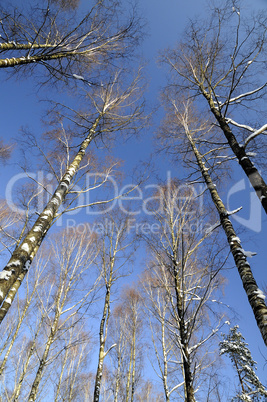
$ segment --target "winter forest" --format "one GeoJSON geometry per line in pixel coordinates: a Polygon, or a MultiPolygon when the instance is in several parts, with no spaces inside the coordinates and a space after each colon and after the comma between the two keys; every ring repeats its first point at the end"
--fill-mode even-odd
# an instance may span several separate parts
{"type": "Polygon", "coordinates": [[[267,85],[266,62],[267,28],[266,0],[223,0],[205,0],[182,6],[179,0],[152,1],[116,0],[0,0],[0,47],[1,97],[0,163],[1,167],[0,224],[1,269],[0,274],[0,401],[147,402],[177,401],[194,402],[267,401],[267,313],[266,234],[267,192],[266,175],[267,133],[266,92],[267,85]]]}

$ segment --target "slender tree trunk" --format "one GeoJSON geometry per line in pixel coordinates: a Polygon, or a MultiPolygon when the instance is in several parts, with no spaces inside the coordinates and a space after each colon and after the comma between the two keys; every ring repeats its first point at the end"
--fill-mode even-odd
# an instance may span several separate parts
{"type": "Polygon", "coordinates": [[[231,129],[227,123],[226,118],[222,116],[218,109],[215,106],[212,97],[206,92],[202,86],[199,86],[204,96],[207,100],[209,104],[211,112],[212,112],[219,124],[227,140],[229,145],[236,156],[240,165],[247,176],[259,199],[266,213],[267,213],[267,185],[259,172],[255,166],[246,152],[244,147],[240,146],[236,138],[231,129]]]}
{"type": "Polygon", "coordinates": [[[79,372],[80,367],[83,357],[83,353],[81,352],[79,356],[79,359],[75,366],[75,370],[72,377],[71,378],[71,383],[69,389],[70,389],[69,394],[69,401],[75,401],[75,397],[73,397],[73,394],[75,390],[75,383],[77,376],[79,372]]]}
{"type": "Polygon", "coordinates": [[[35,401],[37,396],[38,390],[43,374],[44,369],[47,362],[48,356],[51,346],[54,341],[55,336],[57,329],[59,319],[60,315],[59,309],[57,307],[53,324],[51,328],[50,334],[47,340],[43,354],[34,380],[32,385],[30,394],[28,400],[28,402],[33,402],[35,401]]]}
{"type": "Polygon", "coordinates": [[[57,402],[60,396],[60,390],[62,382],[65,369],[66,365],[67,365],[69,356],[69,352],[67,348],[64,356],[63,363],[62,365],[60,374],[58,383],[57,384],[57,388],[55,397],[54,402],[57,402]]]}
{"type": "MultiPolygon", "coordinates": [[[[55,304],[55,313],[52,325],[50,330],[50,334],[46,342],[45,348],[41,358],[39,366],[34,380],[32,385],[30,394],[27,402],[34,402],[37,396],[38,390],[43,374],[44,369],[47,362],[50,349],[54,341],[57,332],[59,320],[61,316],[63,307],[65,303],[69,288],[71,287],[69,283],[67,287],[64,292],[64,280],[61,286],[56,297],[55,304]],[[61,299],[63,293],[63,297],[61,301],[61,299]]],[[[67,276],[65,272],[65,278],[67,276]]]]}
{"type": "Polygon", "coordinates": [[[115,390],[114,395],[114,402],[117,402],[118,398],[119,389],[120,381],[121,364],[122,362],[121,344],[122,340],[122,333],[121,331],[120,335],[118,347],[118,364],[116,376],[115,390]]]}
{"type": "Polygon", "coordinates": [[[186,134],[197,161],[199,168],[211,195],[212,200],[216,207],[220,217],[221,224],[224,230],[237,268],[244,288],[253,311],[255,318],[263,339],[267,347],[267,308],[263,298],[262,298],[252,272],[246,256],[241,244],[240,240],[237,236],[228,215],[229,215],[217,191],[216,187],[213,183],[211,178],[193,139],[192,138],[190,132],[186,130],[186,134]]]}
{"type": "Polygon", "coordinates": [[[30,297],[24,307],[22,314],[19,318],[16,328],[16,329],[9,344],[8,348],[3,359],[1,363],[0,370],[0,376],[2,374],[6,364],[8,358],[12,348],[14,344],[18,334],[19,330],[26,315],[28,309],[30,305],[31,301],[33,297],[34,291],[33,291],[30,297]]]}
{"type": "Polygon", "coordinates": [[[70,183],[78,169],[83,158],[87,148],[94,137],[96,129],[102,116],[100,114],[93,124],[86,138],[82,143],[78,152],[62,178],[56,190],[48,203],[25,238],[13,253],[8,263],[0,275],[0,303],[2,303],[0,310],[0,323],[1,323],[12,303],[20,285],[30,267],[31,263],[39,248],[47,232],[52,225],[59,207],[63,202],[68,190],[70,183]]]}
{"type": "Polygon", "coordinates": [[[245,394],[246,391],[245,390],[244,383],[243,385],[243,380],[241,376],[240,369],[239,371],[238,365],[234,356],[232,356],[231,359],[233,359],[233,362],[236,369],[236,371],[238,375],[239,380],[243,395],[244,394],[245,394]]]}
{"type": "MultiPolygon", "coordinates": [[[[188,348],[188,343],[186,327],[184,318],[184,314],[183,301],[184,295],[180,295],[181,290],[180,289],[180,283],[176,263],[174,263],[174,272],[175,286],[176,300],[177,312],[179,320],[179,326],[181,349],[182,363],[184,376],[185,386],[185,402],[195,402],[193,383],[193,377],[191,369],[191,365],[190,356],[188,348]]],[[[177,261],[176,253],[174,253],[174,261],[177,261]]]]}
{"type": "Polygon", "coordinates": [[[98,402],[100,397],[100,391],[101,383],[103,372],[103,364],[105,356],[105,346],[107,334],[107,328],[109,319],[110,311],[110,290],[112,279],[110,275],[109,282],[107,285],[106,290],[105,300],[103,313],[100,325],[100,330],[99,334],[100,340],[100,345],[98,363],[97,371],[96,375],[94,393],[94,397],[93,401],[98,402]]]}
{"type": "Polygon", "coordinates": [[[169,391],[167,382],[168,374],[168,366],[166,350],[165,341],[165,322],[162,317],[161,321],[161,325],[162,341],[163,360],[164,367],[163,374],[163,383],[165,395],[165,398],[166,402],[169,402],[170,400],[169,395],[169,391]]]}
{"type": "Polygon", "coordinates": [[[132,345],[131,348],[131,352],[130,356],[129,367],[127,379],[126,390],[126,402],[129,402],[130,386],[131,379],[132,363],[132,354],[133,350],[132,349],[132,345]]]}
{"type": "Polygon", "coordinates": [[[13,393],[13,397],[12,401],[14,402],[18,402],[23,382],[24,379],[27,372],[30,361],[31,358],[34,353],[36,346],[36,340],[42,325],[45,316],[42,316],[42,317],[39,323],[37,330],[36,330],[33,342],[29,352],[21,374],[19,380],[18,385],[16,388],[15,392],[13,393]]]}
{"type": "Polygon", "coordinates": [[[132,379],[131,396],[131,402],[135,401],[134,400],[135,384],[135,377],[136,359],[136,324],[137,320],[136,320],[134,325],[133,338],[133,352],[132,361],[133,359],[132,366],[132,379]]]}

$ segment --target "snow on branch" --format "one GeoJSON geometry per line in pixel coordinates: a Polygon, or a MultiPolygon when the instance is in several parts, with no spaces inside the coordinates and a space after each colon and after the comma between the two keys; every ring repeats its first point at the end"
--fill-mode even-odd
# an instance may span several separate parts
{"type": "Polygon", "coordinates": [[[227,117],[226,122],[231,124],[237,127],[243,128],[249,131],[253,132],[256,130],[251,127],[250,126],[238,123],[230,118],[228,118],[227,117]]]}
{"type": "MultiPolygon", "coordinates": [[[[247,146],[250,141],[260,134],[267,134],[267,128],[267,124],[264,124],[261,128],[257,130],[247,125],[241,124],[229,118],[227,118],[226,121],[231,124],[237,127],[246,129],[247,130],[251,132],[251,134],[245,139],[244,148],[247,146]]],[[[243,145],[241,144],[240,144],[241,146],[243,145]]],[[[254,156],[256,155],[251,155],[254,156]]]]}
{"type": "Polygon", "coordinates": [[[218,332],[218,328],[214,329],[211,332],[207,337],[203,339],[198,343],[194,345],[190,348],[189,349],[189,354],[190,354],[195,350],[201,346],[213,336],[218,332]]]}
{"type": "Polygon", "coordinates": [[[246,251],[242,248],[240,247],[238,248],[234,251],[239,251],[247,257],[251,258],[252,257],[258,254],[256,252],[246,251]]]}
{"type": "Polygon", "coordinates": [[[2,270],[4,271],[0,272],[0,280],[9,280],[10,276],[11,278],[12,272],[13,271],[2,270]]]}
{"type": "Polygon", "coordinates": [[[76,79],[84,81],[85,80],[84,77],[79,75],[73,74],[73,77],[76,79]]]}
{"type": "MultiPolygon", "coordinates": [[[[260,134],[265,132],[264,131],[267,129],[267,124],[264,125],[259,129],[255,131],[246,138],[245,142],[244,147],[246,147],[250,141],[260,134]]],[[[267,132],[265,133],[266,135],[267,133],[267,132]]]]}
{"type": "Polygon", "coordinates": [[[228,216],[232,215],[240,211],[243,207],[242,206],[236,209],[231,211],[227,211],[228,216]]]}
{"type": "Polygon", "coordinates": [[[235,97],[230,99],[228,102],[228,104],[233,103],[239,103],[241,100],[242,99],[246,97],[254,94],[260,91],[266,87],[267,86],[267,82],[260,87],[255,89],[255,90],[244,93],[239,95],[235,97]]]}
{"type": "Polygon", "coordinates": [[[212,234],[210,233],[222,224],[220,222],[216,222],[216,223],[208,228],[205,232],[206,235],[212,234]]]}

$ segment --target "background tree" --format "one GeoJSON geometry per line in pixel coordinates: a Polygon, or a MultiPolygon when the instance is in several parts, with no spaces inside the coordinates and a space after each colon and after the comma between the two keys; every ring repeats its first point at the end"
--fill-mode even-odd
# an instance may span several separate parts
{"type": "Polygon", "coordinates": [[[130,357],[128,365],[128,370],[126,388],[126,401],[130,401],[133,402],[134,400],[138,382],[140,378],[141,370],[143,361],[142,360],[141,338],[142,330],[142,302],[141,297],[138,291],[133,287],[129,288],[126,288],[122,297],[124,304],[128,310],[128,340],[130,348],[130,357]]]}
{"type": "Polygon", "coordinates": [[[221,250],[216,243],[216,238],[209,238],[206,233],[200,233],[190,228],[196,226],[197,221],[205,218],[199,209],[198,203],[191,188],[172,181],[161,187],[155,195],[155,202],[149,206],[154,213],[152,221],[157,222],[158,231],[155,235],[146,238],[151,252],[151,262],[142,280],[146,308],[149,313],[153,347],[155,352],[156,358],[157,373],[162,382],[166,401],[172,400],[176,395],[188,401],[195,401],[195,393],[204,378],[206,370],[212,362],[208,357],[211,352],[212,339],[221,324],[222,315],[215,308],[216,300],[211,298],[218,296],[222,280],[219,273],[225,262],[220,260],[220,254],[221,250]]]}
{"type": "Polygon", "coordinates": [[[9,355],[2,373],[3,379],[6,372],[9,372],[8,391],[14,400],[26,399],[34,400],[45,392],[49,394],[53,389],[50,384],[54,384],[55,397],[59,398],[65,393],[76,395],[78,391],[78,385],[82,380],[83,375],[88,372],[88,365],[90,361],[88,356],[91,346],[91,337],[88,333],[88,321],[85,326],[84,317],[88,316],[90,307],[95,295],[99,281],[98,275],[93,269],[92,264],[97,252],[94,236],[87,233],[69,233],[65,231],[54,236],[49,246],[48,255],[44,247],[40,257],[38,283],[32,287],[25,304],[26,308],[30,304],[26,317],[24,304],[20,303],[19,319],[15,333],[12,351],[9,355]],[[22,338],[25,345],[23,353],[17,353],[17,348],[22,346],[22,338]],[[49,382],[49,390],[45,389],[49,382]]]}
{"type": "Polygon", "coordinates": [[[127,329],[128,317],[127,310],[125,311],[124,307],[120,302],[113,310],[110,321],[110,343],[116,346],[111,349],[109,356],[111,361],[112,373],[111,387],[113,395],[114,402],[118,402],[120,396],[123,391],[122,381],[125,375],[126,366],[127,358],[129,355],[129,351],[127,347],[128,343],[127,333],[127,329]]]}
{"type": "Polygon", "coordinates": [[[1,138],[0,141],[0,160],[2,163],[7,161],[10,158],[13,146],[4,143],[4,142],[1,138]]]}
{"type": "Polygon", "coordinates": [[[224,335],[224,340],[220,342],[220,353],[221,355],[225,354],[229,356],[235,371],[236,371],[240,388],[240,392],[231,400],[235,401],[262,401],[266,400],[267,392],[266,388],[260,381],[255,372],[256,370],[256,363],[253,359],[243,336],[238,330],[238,324],[229,330],[230,331],[228,335],[224,335]]]}
{"type": "Polygon", "coordinates": [[[112,303],[114,288],[120,278],[124,277],[129,274],[129,268],[127,265],[131,257],[134,253],[134,238],[130,235],[128,223],[128,218],[127,214],[123,214],[113,209],[112,214],[105,214],[103,219],[97,223],[101,229],[101,233],[98,237],[99,252],[97,262],[102,285],[104,289],[104,303],[102,315],[100,322],[99,333],[99,351],[98,362],[95,381],[94,396],[94,401],[99,401],[101,388],[101,380],[103,375],[104,365],[104,359],[110,351],[116,344],[111,345],[105,352],[106,343],[108,335],[108,329],[112,303]]]}
{"type": "Polygon", "coordinates": [[[111,369],[110,380],[110,388],[112,389],[114,401],[124,400],[128,402],[133,401],[137,398],[141,385],[141,376],[143,365],[144,344],[143,327],[142,299],[138,291],[135,286],[129,287],[126,286],[122,291],[120,297],[120,301],[115,307],[110,320],[110,334],[109,343],[115,345],[110,352],[111,369]]]}

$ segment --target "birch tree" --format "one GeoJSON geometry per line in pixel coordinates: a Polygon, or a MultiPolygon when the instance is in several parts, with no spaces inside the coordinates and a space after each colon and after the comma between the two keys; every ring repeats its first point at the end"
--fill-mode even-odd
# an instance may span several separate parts
{"type": "Polygon", "coordinates": [[[231,252],[250,305],[265,344],[267,344],[267,331],[266,318],[267,309],[263,292],[259,289],[247,258],[249,258],[256,254],[243,249],[240,238],[237,235],[229,216],[238,211],[227,211],[227,210],[220,196],[217,187],[212,178],[213,170],[212,163],[210,168],[210,164],[208,159],[211,158],[217,163],[221,163],[218,159],[217,146],[214,154],[211,149],[207,152],[204,151],[206,134],[210,132],[211,128],[210,124],[198,115],[194,115],[193,105],[189,100],[179,103],[170,94],[169,103],[170,107],[169,112],[168,123],[172,122],[172,128],[164,141],[168,141],[171,137],[174,142],[176,141],[176,151],[178,152],[182,140],[183,146],[183,151],[189,148],[195,159],[196,165],[196,172],[201,175],[206,185],[213,203],[220,219],[212,229],[221,225],[226,235],[231,252]]]}
{"type": "MultiPolygon", "coordinates": [[[[47,369],[49,365],[56,364],[57,357],[64,355],[66,351],[79,345],[84,345],[84,351],[89,340],[78,328],[75,334],[76,323],[79,323],[84,313],[87,312],[91,303],[94,298],[98,281],[97,276],[90,269],[90,277],[88,271],[96,255],[96,248],[94,242],[94,238],[87,233],[83,234],[68,234],[66,231],[54,237],[51,246],[49,285],[39,289],[37,294],[39,314],[37,316],[37,330],[35,334],[36,339],[35,343],[34,354],[36,359],[36,354],[41,357],[36,360],[36,366],[33,370],[35,374],[32,377],[31,385],[27,399],[32,401],[36,400],[42,380],[48,374],[47,369]],[[87,286],[81,291],[82,285],[87,282],[87,286]],[[39,332],[38,318],[41,325],[41,332],[39,332]],[[54,267],[59,265],[59,269],[55,272],[54,267]]],[[[70,384],[69,391],[73,389],[75,381],[75,373],[76,367],[72,366],[73,371],[68,375],[70,384]]],[[[71,369],[70,365],[69,367],[64,367],[66,371],[71,369]]],[[[79,363],[79,358],[75,365],[79,363]]]]}
{"type": "Polygon", "coordinates": [[[114,402],[118,402],[120,395],[122,391],[122,380],[124,377],[127,358],[128,353],[127,344],[126,324],[128,321],[128,315],[123,306],[119,303],[113,310],[110,321],[110,340],[111,344],[116,346],[110,350],[109,356],[111,361],[112,373],[112,390],[113,394],[114,402]]]}
{"type": "Polygon", "coordinates": [[[144,303],[149,316],[153,347],[155,354],[154,368],[163,385],[165,400],[169,401],[178,396],[186,401],[195,401],[196,390],[200,393],[201,376],[205,376],[207,368],[213,364],[209,361],[207,351],[211,352],[212,339],[222,323],[223,314],[216,309],[216,297],[219,297],[222,279],[219,273],[225,262],[220,256],[221,250],[216,243],[215,238],[211,242],[205,233],[190,230],[191,224],[199,219],[201,215],[197,201],[191,187],[179,186],[178,182],[173,181],[161,187],[155,195],[155,201],[149,207],[154,211],[153,222],[158,224],[157,234],[146,237],[151,253],[151,262],[141,281],[144,291],[144,303]],[[212,311],[215,315],[211,318],[212,311]]]}
{"type": "MultiPolygon", "coordinates": [[[[87,272],[96,254],[93,238],[89,233],[83,235],[71,233],[68,237],[66,232],[49,240],[51,247],[44,247],[35,262],[36,267],[33,275],[27,277],[27,281],[23,285],[26,299],[17,298],[17,307],[14,302],[6,323],[7,327],[7,335],[3,334],[1,349],[1,378],[2,382],[1,393],[4,389],[9,396],[6,400],[26,400],[30,394],[29,384],[35,384],[35,392],[41,395],[42,391],[38,392],[40,380],[44,385],[53,373],[53,383],[56,378],[60,366],[58,362],[63,355],[69,360],[69,366],[62,364],[61,373],[62,382],[66,379],[66,371],[68,371],[69,392],[77,386],[77,374],[75,375],[78,366],[84,364],[84,359],[89,364],[88,350],[91,340],[80,324],[83,314],[88,311],[97,283],[97,277],[91,269],[89,277],[87,272]],[[54,271],[55,264],[62,266],[58,272],[54,271]],[[83,283],[87,283],[82,292],[79,288],[83,283]],[[79,353],[80,348],[82,349],[80,358],[75,359],[79,353]],[[47,372],[47,366],[51,366],[51,372],[47,372]],[[76,365],[71,365],[72,358],[76,365]]],[[[57,386],[62,391],[59,380],[57,386]]],[[[81,374],[85,371],[80,366],[81,374]]]]}
{"type": "Polygon", "coordinates": [[[91,84],[96,82],[100,85],[99,74],[103,76],[106,66],[117,59],[124,58],[130,54],[131,50],[139,41],[141,34],[137,13],[125,11],[119,2],[108,0],[96,0],[83,12],[76,8],[78,2],[43,0],[36,5],[34,1],[23,4],[23,8],[17,4],[6,6],[2,4],[0,10],[1,25],[0,30],[1,37],[0,52],[0,68],[12,69],[12,73],[21,72],[31,74],[39,71],[38,67],[44,67],[48,75],[44,80],[43,72],[37,76],[42,83],[62,80],[66,82],[71,78],[81,80],[87,80],[91,84]],[[87,75],[83,79],[83,74],[87,75]]]}
{"type": "Polygon", "coordinates": [[[56,378],[48,380],[54,383],[54,398],[55,402],[61,400],[85,400],[89,400],[89,395],[92,396],[92,382],[88,380],[91,378],[91,374],[89,370],[89,366],[91,362],[91,356],[93,344],[90,333],[85,330],[85,325],[80,322],[75,322],[75,318],[72,320],[74,325],[70,326],[70,330],[63,334],[65,346],[54,366],[54,370],[56,378]]]}
{"type": "Polygon", "coordinates": [[[125,289],[122,299],[125,305],[128,310],[128,326],[127,330],[128,334],[128,340],[130,348],[130,357],[129,361],[127,378],[126,387],[126,402],[130,401],[133,402],[135,397],[138,381],[140,376],[140,372],[142,365],[142,357],[141,353],[142,347],[141,340],[141,336],[143,324],[142,315],[142,302],[140,293],[133,287],[125,289]]]}
{"type": "Polygon", "coordinates": [[[99,401],[101,389],[101,382],[103,374],[104,364],[104,360],[110,351],[116,344],[112,345],[105,351],[108,334],[108,329],[111,310],[111,304],[113,300],[113,290],[119,279],[129,274],[129,266],[127,269],[127,264],[134,253],[134,239],[130,235],[128,225],[128,217],[119,213],[119,211],[113,211],[112,215],[110,214],[105,214],[105,219],[99,222],[102,230],[98,240],[99,246],[98,266],[104,291],[104,304],[99,329],[99,351],[98,362],[95,381],[94,396],[94,401],[99,401]]]}
{"type": "Polygon", "coordinates": [[[115,307],[110,320],[110,333],[109,344],[114,345],[109,355],[111,363],[110,388],[112,389],[114,401],[124,400],[128,402],[135,400],[138,396],[141,377],[141,373],[143,365],[144,341],[142,334],[144,323],[142,309],[142,301],[138,291],[134,286],[123,289],[120,296],[120,301],[115,307]]]}
{"type": "Polygon", "coordinates": [[[59,273],[54,275],[56,287],[50,294],[50,298],[53,297],[53,301],[40,295],[40,306],[43,311],[49,313],[46,317],[47,330],[46,339],[42,348],[42,352],[39,365],[33,382],[28,400],[35,401],[38,393],[38,389],[43,376],[44,370],[48,363],[54,360],[60,352],[54,349],[51,355],[52,346],[63,333],[76,324],[75,321],[79,321],[79,315],[93,299],[96,284],[94,282],[89,285],[82,294],[75,294],[75,290],[83,281],[84,276],[88,278],[87,271],[95,257],[94,239],[86,233],[82,236],[80,234],[72,235],[62,233],[58,236],[59,240],[55,240],[52,246],[52,254],[55,256],[51,258],[52,266],[60,265],[59,273]],[[48,308],[46,298],[50,306],[48,308]],[[75,318],[74,322],[71,319],[75,318]]]}
{"type": "Polygon", "coordinates": [[[265,51],[266,43],[266,14],[264,10],[257,15],[249,16],[246,20],[245,13],[241,8],[238,0],[225,1],[221,6],[213,6],[209,21],[191,21],[185,33],[184,38],[175,49],[167,51],[162,57],[162,61],[169,66],[172,74],[171,85],[176,87],[177,93],[181,94],[185,90],[196,97],[202,109],[209,111],[215,124],[220,128],[222,134],[233,154],[247,176],[267,214],[267,186],[261,173],[252,162],[252,158],[256,156],[255,149],[259,151],[258,162],[264,162],[264,152],[266,145],[267,124],[264,120],[264,112],[263,108],[266,97],[265,51]]]}
{"type": "Polygon", "coordinates": [[[82,130],[81,137],[81,141],[76,148],[72,160],[68,161],[64,173],[59,179],[57,186],[48,203],[40,213],[36,221],[30,229],[18,243],[9,261],[0,275],[0,300],[2,304],[0,311],[0,320],[2,321],[6,314],[10,306],[21,283],[30,267],[31,263],[48,231],[55,221],[58,215],[59,208],[64,202],[69,191],[72,181],[80,166],[87,149],[91,142],[109,135],[116,131],[117,133],[124,130],[135,132],[138,126],[138,121],[142,115],[142,107],[138,101],[140,93],[140,76],[135,77],[133,81],[124,89],[121,80],[124,72],[115,73],[115,77],[107,86],[99,88],[93,95],[89,93],[87,94],[94,111],[75,114],[77,118],[77,123],[82,130]]]}

